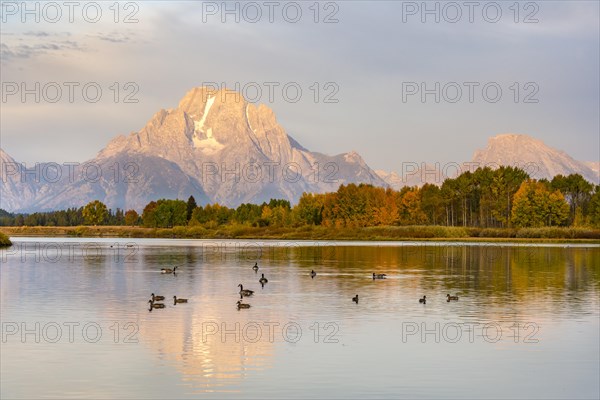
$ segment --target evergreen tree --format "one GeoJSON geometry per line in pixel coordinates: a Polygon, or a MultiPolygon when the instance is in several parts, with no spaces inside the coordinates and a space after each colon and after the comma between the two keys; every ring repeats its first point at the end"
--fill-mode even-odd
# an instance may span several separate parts
{"type": "Polygon", "coordinates": [[[187,211],[186,220],[189,222],[191,220],[193,211],[197,206],[197,204],[194,197],[191,194],[187,202],[187,211]]]}

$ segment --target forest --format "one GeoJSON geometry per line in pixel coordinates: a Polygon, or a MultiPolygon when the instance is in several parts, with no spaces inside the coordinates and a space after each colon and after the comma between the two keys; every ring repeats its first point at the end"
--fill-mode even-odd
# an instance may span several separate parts
{"type": "Polygon", "coordinates": [[[342,184],[336,192],[319,194],[305,193],[293,207],[288,200],[275,199],[259,204],[242,204],[235,209],[218,204],[197,205],[192,195],[186,200],[162,199],[148,203],[141,214],[134,210],[108,209],[99,199],[83,206],[65,210],[24,214],[12,214],[0,209],[0,226],[78,226],[82,225],[137,226],[152,228],[170,228],[180,226],[200,226],[210,229],[222,226],[237,225],[256,227],[292,227],[319,226],[336,228],[351,228],[397,226],[431,226],[497,228],[584,227],[596,229],[600,228],[600,186],[591,184],[578,174],[556,176],[551,180],[530,178],[524,170],[512,167],[501,167],[496,169],[480,168],[473,172],[467,171],[454,178],[447,178],[441,186],[426,184],[421,187],[407,187],[397,190],[364,184],[342,184]]]}

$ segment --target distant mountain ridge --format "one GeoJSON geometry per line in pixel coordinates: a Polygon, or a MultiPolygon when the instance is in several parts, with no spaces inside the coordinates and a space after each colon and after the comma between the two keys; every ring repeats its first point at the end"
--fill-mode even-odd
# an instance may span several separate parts
{"type": "Polygon", "coordinates": [[[404,186],[421,186],[426,183],[441,184],[447,177],[454,178],[459,172],[472,171],[480,167],[488,166],[496,169],[499,165],[518,167],[524,169],[532,178],[539,179],[545,178],[550,180],[557,175],[581,174],[588,181],[595,184],[600,184],[600,161],[586,162],[577,161],[563,151],[558,150],[546,145],[542,141],[523,134],[500,134],[488,139],[487,148],[475,150],[471,161],[458,164],[447,165],[416,163],[403,167],[404,173],[389,172],[378,170],[377,172],[391,187],[398,189],[404,186]]]}
{"type": "Polygon", "coordinates": [[[238,93],[228,90],[214,91],[201,87],[189,91],[174,109],[162,109],[153,115],[143,128],[126,136],[120,135],[111,140],[93,159],[75,167],[59,166],[53,163],[39,164],[35,170],[21,171],[20,164],[0,148],[0,208],[13,212],[43,211],[79,207],[97,198],[112,208],[141,210],[148,202],[162,198],[185,199],[193,194],[198,204],[217,203],[233,207],[245,202],[259,203],[274,198],[283,198],[295,203],[304,191],[319,193],[336,191],[341,184],[364,183],[385,187],[420,186],[425,183],[441,184],[446,177],[476,166],[497,165],[528,166],[527,171],[535,178],[551,178],[558,174],[580,173],[589,181],[598,184],[599,162],[585,163],[577,161],[561,151],[550,148],[540,141],[525,135],[504,134],[490,138],[487,147],[476,151],[471,162],[447,168],[438,164],[402,165],[402,173],[372,170],[357,152],[352,152],[331,156],[308,150],[287,134],[278,123],[272,110],[263,104],[257,106],[248,102],[238,93]]]}
{"type": "MultiPolygon", "coordinates": [[[[199,204],[217,202],[231,207],[246,202],[262,202],[274,198],[284,198],[296,203],[303,192],[321,192],[336,191],[340,184],[363,183],[386,187],[386,182],[366,164],[358,153],[352,152],[332,156],[309,151],[288,135],[278,123],[272,110],[263,104],[257,106],[248,102],[238,93],[226,89],[217,92],[202,87],[192,89],[181,100],[176,109],[163,109],[157,112],[140,131],[115,137],[96,157],[85,164],[103,172],[99,179],[88,179],[86,165],[76,167],[73,174],[77,179],[69,179],[69,171],[63,170],[58,182],[23,180],[11,169],[4,169],[0,207],[9,211],[53,210],[80,206],[97,198],[111,208],[134,209],[141,210],[148,202],[161,198],[186,198],[193,194],[199,204]]],[[[14,165],[15,161],[3,151],[2,160],[14,165]]]]}
{"type": "Polygon", "coordinates": [[[540,140],[521,134],[502,134],[490,138],[486,148],[477,150],[472,158],[472,162],[489,165],[493,164],[517,166],[530,165],[528,173],[534,178],[539,179],[543,178],[550,179],[557,175],[567,175],[575,173],[579,173],[587,180],[595,184],[600,184],[598,172],[593,170],[587,163],[576,160],[563,151],[548,146],[540,140]]]}

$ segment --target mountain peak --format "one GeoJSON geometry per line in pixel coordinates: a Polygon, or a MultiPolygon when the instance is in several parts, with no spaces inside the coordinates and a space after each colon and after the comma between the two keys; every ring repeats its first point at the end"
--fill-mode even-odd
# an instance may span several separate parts
{"type": "Polygon", "coordinates": [[[488,146],[496,145],[504,143],[513,143],[526,144],[526,143],[542,145],[548,147],[540,140],[525,134],[513,133],[504,133],[493,136],[488,139],[488,146]]]}
{"type": "Polygon", "coordinates": [[[206,87],[197,87],[190,90],[184,95],[175,109],[162,109],[153,116],[140,131],[133,133],[126,138],[120,137],[115,139],[101,152],[101,156],[110,156],[122,151],[147,153],[178,162],[184,159],[188,164],[198,157],[216,157],[223,151],[233,151],[233,146],[246,147],[251,146],[257,148],[270,157],[282,147],[289,147],[289,140],[282,127],[278,125],[274,112],[268,106],[261,104],[257,106],[249,102],[239,93],[228,89],[216,90],[206,87]]]}
{"type": "Polygon", "coordinates": [[[345,154],[344,155],[344,159],[348,162],[356,163],[360,164],[364,164],[364,160],[362,158],[356,151],[353,150],[345,154]]]}
{"type": "Polygon", "coordinates": [[[564,152],[550,147],[540,140],[524,134],[506,133],[489,138],[486,149],[479,149],[475,151],[472,161],[477,163],[481,166],[489,165],[494,166],[500,165],[520,167],[524,169],[534,178],[539,179],[543,178],[550,179],[557,175],[568,175],[574,173],[580,173],[587,180],[597,184],[599,180],[598,174],[593,171],[588,165],[574,159],[564,152]]]}
{"type": "Polygon", "coordinates": [[[240,93],[227,89],[216,90],[206,87],[196,87],[187,92],[173,109],[161,109],[151,117],[143,128],[126,136],[117,136],[91,161],[100,165],[136,166],[136,182],[72,182],[66,190],[61,186],[41,187],[24,202],[19,200],[22,189],[0,199],[0,207],[5,204],[9,210],[62,208],[84,204],[92,198],[98,198],[111,208],[136,208],[139,212],[147,202],[161,198],[186,198],[191,194],[201,201],[233,206],[250,202],[259,203],[274,198],[285,198],[295,203],[304,192],[320,193],[336,191],[340,184],[355,183],[366,183],[383,186],[385,182],[370,169],[356,152],[334,156],[309,151],[289,136],[277,121],[274,111],[266,105],[249,103],[240,93]]]}
{"type": "Polygon", "coordinates": [[[533,139],[533,138],[525,134],[515,133],[501,133],[503,134],[498,134],[489,138],[490,140],[505,139],[533,139]]]}
{"type": "Polygon", "coordinates": [[[235,104],[245,106],[247,101],[241,93],[226,88],[217,90],[207,87],[195,87],[187,92],[178,104],[178,109],[179,109],[185,112],[194,119],[201,118],[207,102],[211,102],[219,104],[235,104]]]}
{"type": "Polygon", "coordinates": [[[499,151],[512,150],[517,150],[521,152],[524,150],[528,151],[535,148],[545,151],[553,151],[558,152],[560,151],[546,145],[545,143],[538,139],[525,134],[509,133],[503,133],[490,137],[487,142],[487,146],[485,150],[480,149],[476,150],[474,157],[476,159],[478,154],[483,154],[482,152],[494,153],[496,156],[499,151]]]}

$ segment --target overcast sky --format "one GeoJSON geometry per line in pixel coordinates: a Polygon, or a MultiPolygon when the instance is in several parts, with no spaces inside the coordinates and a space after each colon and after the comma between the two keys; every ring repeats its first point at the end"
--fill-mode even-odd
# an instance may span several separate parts
{"type": "MultiPolygon", "coordinates": [[[[19,2],[1,2],[1,71],[2,89],[0,146],[19,162],[81,162],[91,158],[114,136],[139,130],[160,108],[173,108],[188,90],[207,82],[225,83],[229,88],[246,87],[247,95],[257,97],[255,87],[263,89],[257,101],[269,105],[286,131],[310,150],[331,154],[357,150],[372,168],[399,171],[402,162],[457,162],[470,159],[474,150],[485,146],[488,137],[502,133],[525,133],[586,162],[600,159],[599,94],[599,1],[520,2],[518,12],[513,2],[479,2],[471,9],[462,3],[427,2],[429,9],[439,8],[439,23],[434,14],[423,14],[422,2],[354,1],[320,3],[318,16],[313,2],[279,3],[272,8],[261,1],[251,4],[229,2],[228,9],[240,9],[240,22],[234,14],[223,14],[222,2],[120,2],[117,16],[112,1],[93,3],[84,10],[85,1],[74,8],[69,22],[69,9],[59,1],[61,16],[48,3],[38,3],[39,23],[35,14],[25,14],[19,2]],[[84,100],[82,86],[94,81],[103,91],[97,103],[84,100]],[[422,102],[421,93],[410,94],[423,85],[435,92],[435,82],[440,84],[438,104],[432,92],[422,102]],[[35,82],[40,82],[40,103],[32,93],[21,99],[22,84],[35,91],[35,82]],[[269,99],[269,86],[264,82],[278,82],[273,99],[269,99]],[[302,97],[293,103],[294,87],[301,87],[302,97]],[[72,104],[69,98],[68,82],[75,82],[72,104]],[[502,89],[502,97],[494,103],[497,88],[502,89]],[[97,17],[95,4],[100,4],[101,16],[97,17]],[[281,88],[288,83],[287,99],[281,88]],[[463,96],[454,103],[458,88],[463,96]],[[138,103],[125,103],[126,95],[138,103]],[[59,98],[56,85],[63,87],[59,98]],[[468,101],[471,86],[473,101],[468,101]],[[120,88],[116,102],[116,85],[120,88]]],[[[88,99],[95,96],[94,85],[88,85],[88,99]]]]}

